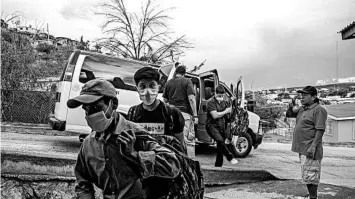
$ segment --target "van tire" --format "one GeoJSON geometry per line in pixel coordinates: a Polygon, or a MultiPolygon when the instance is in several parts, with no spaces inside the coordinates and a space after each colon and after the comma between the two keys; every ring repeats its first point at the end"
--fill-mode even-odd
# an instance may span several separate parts
{"type": "Polygon", "coordinates": [[[253,144],[251,136],[247,133],[244,133],[238,137],[238,141],[237,142],[233,142],[233,146],[235,147],[234,153],[235,151],[235,157],[238,158],[244,158],[250,154],[252,147],[253,144]]]}

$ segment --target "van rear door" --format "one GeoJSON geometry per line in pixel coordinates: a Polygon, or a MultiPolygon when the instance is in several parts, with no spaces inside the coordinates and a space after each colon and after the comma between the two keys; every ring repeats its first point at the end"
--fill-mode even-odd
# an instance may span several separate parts
{"type": "Polygon", "coordinates": [[[57,121],[64,122],[66,121],[67,111],[67,107],[66,102],[69,98],[69,93],[72,82],[72,78],[77,60],[78,57],[80,53],[79,51],[74,51],[71,55],[61,75],[60,80],[57,84],[55,100],[56,100],[55,104],[54,115],[54,119],[57,121]]]}
{"type": "Polygon", "coordinates": [[[208,135],[206,131],[205,126],[207,115],[207,102],[213,95],[215,89],[218,85],[219,84],[219,80],[218,73],[216,69],[202,73],[198,75],[200,80],[200,105],[198,113],[198,118],[199,120],[195,134],[196,142],[204,143],[208,144],[212,144],[213,142],[212,138],[208,135]]]}
{"type": "MultiPolygon", "coordinates": [[[[72,109],[68,108],[66,120],[66,129],[64,130],[68,131],[87,134],[91,132],[91,130],[89,126],[88,128],[85,118],[85,114],[82,108],[80,107],[78,108],[72,109]]],[[[86,56],[81,54],[78,58],[72,78],[72,84],[70,88],[69,98],[67,99],[71,99],[80,95],[80,92],[84,84],[79,81],[81,71],[84,60],[86,56]]]]}

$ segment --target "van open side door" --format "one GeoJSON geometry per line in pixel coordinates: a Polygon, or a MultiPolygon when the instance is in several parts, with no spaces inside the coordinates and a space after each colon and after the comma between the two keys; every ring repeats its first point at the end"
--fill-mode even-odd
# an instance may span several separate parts
{"type": "Polygon", "coordinates": [[[246,111],[247,106],[247,102],[245,98],[245,93],[244,84],[242,79],[242,75],[238,80],[235,92],[236,92],[235,95],[239,106],[245,109],[246,111]]]}
{"type": "Polygon", "coordinates": [[[196,142],[200,143],[211,144],[213,143],[213,139],[208,135],[206,131],[205,126],[207,115],[207,102],[210,98],[214,96],[214,92],[219,83],[219,79],[217,70],[215,69],[213,70],[202,73],[198,75],[200,80],[200,100],[198,112],[198,120],[199,120],[195,134],[196,142]]]}

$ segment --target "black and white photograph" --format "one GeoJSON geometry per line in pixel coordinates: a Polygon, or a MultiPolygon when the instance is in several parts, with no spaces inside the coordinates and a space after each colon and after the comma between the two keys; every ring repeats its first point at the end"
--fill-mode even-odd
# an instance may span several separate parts
{"type": "Polygon", "coordinates": [[[355,0],[251,0],[195,1],[177,0],[1,0],[1,13],[1,123],[0,143],[1,153],[1,198],[6,199],[210,199],[355,199],[355,0]]]}

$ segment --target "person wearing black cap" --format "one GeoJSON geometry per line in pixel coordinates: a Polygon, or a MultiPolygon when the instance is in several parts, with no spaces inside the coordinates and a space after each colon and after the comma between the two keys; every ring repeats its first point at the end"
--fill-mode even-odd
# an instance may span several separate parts
{"type": "Polygon", "coordinates": [[[166,104],[157,98],[160,87],[159,83],[160,75],[157,70],[150,67],[143,67],[134,73],[134,78],[141,103],[137,105],[130,107],[128,112],[127,119],[143,126],[153,134],[162,134],[172,136],[176,138],[181,143],[186,153],[186,144],[184,141],[183,129],[184,127],[184,119],[182,113],[175,107],[166,104]]]}
{"type": "Polygon", "coordinates": [[[93,184],[102,189],[104,198],[113,198],[117,199],[126,198],[147,198],[146,194],[142,187],[141,179],[148,178],[153,176],[173,179],[180,173],[180,164],[174,152],[160,145],[155,141],[142,140],[136,139],[136,133],[144,131],[140,126],[132,122],[125,120],[116,110],[118,105],[117,92],[113,85],[108,81],[101,79],[95,79],[87,82],[83,87],[79,96],[67,101],[68,108],[75,108],[82,106],[85,112],[85,118],[88,124],[93,130],[91,134],[85,138],[81,146],[78,156],[74,171],[77,183],[75,189],[78,198],[93,199],[95,195],[93,184]]]}
{"type": "Polygon", "coordinates": [[[196,105],[195,91],[191,80],[185,77],[186,71],[186,66],[178,65],[175,72],[175,77],[167,82],[164,90],[163,97],[164,102],[168,103],[175,106],[181,111],[183,115],[185,120],[184,133],[184,138],[187,146],[188,156],[195,159],[195,139],[194,124],[198,124],[198,117],[196,105]]]}
{"type": "Polygon", "coordinates": [[[317,89],[312,86],[307,86],[301,90],[296,91],[302,95],[301,102],[303,106],[296,106],[292,108],[294,113],[297,113],[296,122],[295,128],[293,134],[292,147],[291,151],[298,153],[301,164],[302,181],[307,185],[310,199],[314,199],[317,198],[317,193],[318,185],[320,181],[321,167],[321,163],[323,156],[323,148],[322,139],[326,126],[327,115],[327,111],[319,104],[319,100],[317,97],[317,89]]]}

